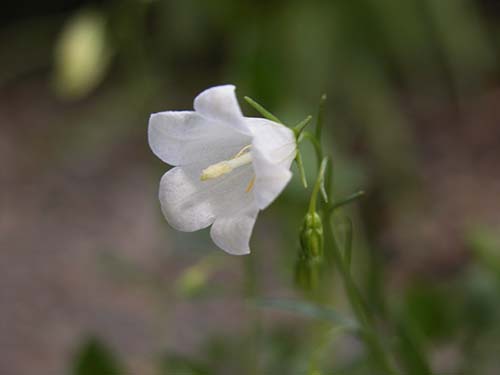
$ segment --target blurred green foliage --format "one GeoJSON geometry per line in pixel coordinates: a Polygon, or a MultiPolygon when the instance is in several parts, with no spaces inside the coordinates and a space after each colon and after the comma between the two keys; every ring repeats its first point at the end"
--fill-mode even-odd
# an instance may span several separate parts
{"type": "Polygon", "coordinates": [[[71,374],[76,375],[119,375],[124,373],[124,368],[117,361],[111,349],[101,342],[98,338],[93,337],[84,341],[76,354],[73,362],[73,366],[71,374]]]}

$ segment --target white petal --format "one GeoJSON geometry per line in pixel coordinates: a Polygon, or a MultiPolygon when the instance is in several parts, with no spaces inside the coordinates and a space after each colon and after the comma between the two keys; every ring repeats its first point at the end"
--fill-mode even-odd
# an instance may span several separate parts
{"type": "Polygon", "coordinates": [[[253,193],[245,192],[249,182],[253,176],[253,171],[251,165],[241,167],[226,175],[212,180],[200,181],[201,172],[207,165],[201,162],[171,169],[163,176],[160,185],[159,197],[164,215],[171,226],[178,230],[185,231],[195,231],[209,226],[218,216],[229,216],[243,208],[251,205],[255,206],[253,193]]]}
{"type": "Polygon", "coordinates": [[[264,209],[272,203],[283,190],[291,179],[292,174],[288,168],[281,165],[272,163],[258,150],[253,150],[252,152],[254,169],[256,177],[254,187],[254,194],[257,206],[260,209],[264,209]]]}
{"type": "Polygon", "coordinates": [[[285,126],[263,118],[246,118],[247,125],[253,133],[252,150],[258,149],[271,163],[278,164],[289,169],[296,155],[296,142],[294,132],[285,126]]]}
{"type": "Polygon", "coordinates": [[[189,232],[205,228],[212,224],[215,219],[215,212],[213,206],[200,190],[200,186],[197,182],[184,167],[176,167],[164,174],[160,183],[159,197],[161,204],[163,214],[171,226],[178,230],[189,232]]]}
{"type": "Polygon", "coordinates": [[[222,249],[227,252],[234,255],[242,255],[250,253],[249,243],[251,235],[259,210],[254,206],[249,206],[231,216],[227,216],[217,217],[217,218],[212,226],[210,234],[215,244],[222,249]]]}
{"type": "Polygon", "coordinates": [[[289,169],[296,154],[296,145],[295,136],[292,130],[284,126],[268,120],[257,118],[246,118],[247,122],[254,135],[252,146],[253,165],[256,177],[254,188],[254,195],[256,199],[257,206],[261,209],[263,209],[273,202],[286,186],[290,180],[292,175],[289,169]]]}
{"type": "Polygon", "coordinates": [[[184,165],[203,160],[207,160],[215,162],[228,158],[248,143],[250,138],[221,123],[211,121],[192,111],[169,111],[152,114],[149,121],[148,136],[150,146],[154,153],[162,160],[171,165],[184,165]]]}
{"type": "Polygon", "coordinates": [[[197,96],[194,101],[194,110],[205,117],[214,121],[222,122],[231,126],[238,131],[244,134],[250,135],[251,133],[246,125],[245,120],[241,112],[235,93],[235,86],[231,85],[224,85],[210,88],[204,91],[197,96]]]}

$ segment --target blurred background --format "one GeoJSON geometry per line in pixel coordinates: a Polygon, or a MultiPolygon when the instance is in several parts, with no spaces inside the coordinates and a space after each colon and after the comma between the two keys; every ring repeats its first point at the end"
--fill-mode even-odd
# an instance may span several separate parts
{"type": "MultiPolygon", "coordinates": [[[[293,269],[298,250],[298,231],[309,200],[297,176],[280,199],[260,215],[252,238],[252,256],[232,257],[215,248],[206,231],[189,234],[173,231],[162,217],[157,197],[158,182],[168,167],[152,154],[147,143],[148,114],[168,109],[191,109],[193,97],[209,86],[234,83],[245,115],[257,114],[241,100],[244,95],[253,97],[291,125],[316,112],[320,94],[328,93],[325,139],[334,157],[335,192],[339,198],[362,188],[368,194],[338,215],[339,231],[346,213],[354,219],[354,272],[367,299],[379,315],[408,321],[419,340],[418,353],[427,357],[435,374],[498,374],[500,342],[500,100],[500,2],[493,0],[238,0],[149,0],[93,1],[67,0],[29,1],[4,1],[0,18],[0,369],[2,374],[308,374],[312,362],[326,374],[370,374],[362,347],[354,337],[337,331],[325,311],[307,304],[293,286],[293,269]],[[326,335],[318,342],[318,325],[326,335]]],[[[340,281],[335,277],[330,287],[332,306],[349,315],[340,281]]],[[[314,179],[314,150],[303,147],[310,182],[314,179]]],[[[418,350],[401,344],[395,351],[410,357],[418,350]]]]}

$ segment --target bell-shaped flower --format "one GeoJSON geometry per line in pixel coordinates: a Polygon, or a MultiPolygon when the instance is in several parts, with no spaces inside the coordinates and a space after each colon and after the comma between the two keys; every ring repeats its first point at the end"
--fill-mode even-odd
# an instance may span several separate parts
{"type": "Polygon", "coordinates": [[[267,207],[283,190],[291,178],[290,166],[296,154],[296,140],[293,131],[282,125],[265,119],[243,117],[232,84],[207,89],[194,99],[194,111],[168,111],[151,114],[148,133],[150,147],[161,160],[176,167],[169,170],[161,179],[159,194],[163,214],[172,227],[185,232],[196,231],[212,225],[210,234],[216,245],[229,253],[238,255],[250,253],[249,240],[259,211],[267,207]]]}

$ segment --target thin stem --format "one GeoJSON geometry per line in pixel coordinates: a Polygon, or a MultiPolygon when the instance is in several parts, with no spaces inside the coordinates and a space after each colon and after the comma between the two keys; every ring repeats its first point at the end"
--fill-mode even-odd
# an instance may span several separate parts
{"type": "Polygon", "coordinates": [[[317,201],[317,197],[323,183],[325,172],[328,162],[328,157],[325,157],[321,162],[318,175],[311,195],[310,203],[309,208],[309,213],[313,215],[316,211],[317,201]]]}
{"type": "MultiPolygon", "coordinates": [[[[341,252],[332,229],[331,214],[331,204],[324,204],[322,209],[323,215],[323,227],[325,238],[325,245],[330,251],[344,284],[349,302],[358,321],[362,327],[361,332],[361,336],[371,354],[374,361],[383,375],[395,375],[397,374],[390,363],[381,343],[380,342],[375,330],[375,322],[370,310],[364,300],[351,275],[350,270],[341,252]]],[[[331,187],[332,162],[326,162],[327,166],[324,177],[326,182],[325,189],[330,202],[331,200],[331,187]]],[[[324,158],[329,161],[328,157],[324,158]]]]}
{"type": "MultiPolygon", "coordinates": [[[[304,139],[306,139],[312,144],[315,151],[316,156],[318,173],[319,173],[321,166],[323,155],[321,143],[316,139],[314,135],[307,131],[305,131],[300,134],[298,141],[300,142],[304,139]]],[[[328,202],[328,196],[325,189],[325,178],[323,178],[320,187],[323,198],[325,202],[328,202]]]]}
{"type": "Polygon", "coordinates": [[[369,350],[374,361],[383,375],[389,374],[393,375],[397,374],[392,367],[380,342],[374,328],[374,320],[361,295],[354,282],[341,253],[333,233],[331,219],[326,206],[324,218],[324,225],[325,241],[327,245],[332,251],[333,257],[344,283],[348,299],[355,315],[362,327],[361,336],[366,345],[369,350]]]}

